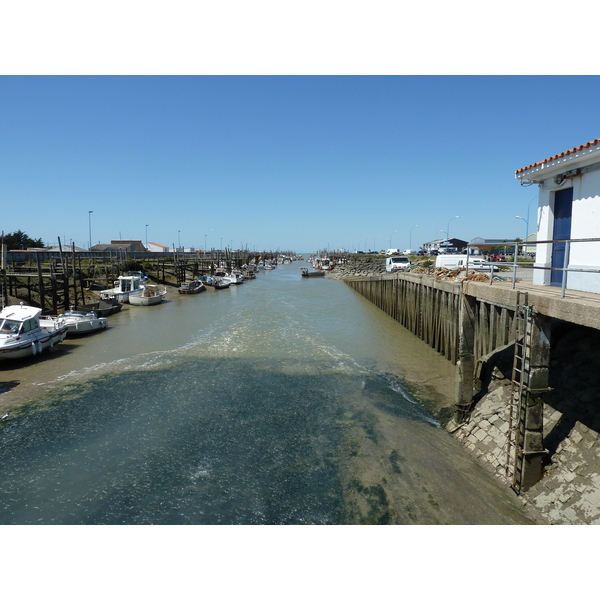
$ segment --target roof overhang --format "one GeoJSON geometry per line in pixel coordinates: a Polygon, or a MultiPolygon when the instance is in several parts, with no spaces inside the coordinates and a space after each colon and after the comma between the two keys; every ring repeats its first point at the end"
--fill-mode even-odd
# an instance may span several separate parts
{"type": "Polygon", "coordinates": [[[600,139],[549,158],[519,170],[515,172],[515,177],[522,182],[539,183],[555,177],[557,183],[561,182],[565,179],[579,175],[600,168],[600,139]]]}

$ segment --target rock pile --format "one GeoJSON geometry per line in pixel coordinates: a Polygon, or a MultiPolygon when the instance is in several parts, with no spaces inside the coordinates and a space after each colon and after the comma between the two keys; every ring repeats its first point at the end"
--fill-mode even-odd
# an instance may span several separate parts
{"type": "MultiPolygon", "coordinates": [[[[382,260],[370,262],[351,262],[341,265],[336,265],[333,271],[327,275],[335,279],[342,279],[354,277],[362,277],[381,276],[386,274],[385,264],[382,260]]],[[[417,265],[404,272],[431,276],[438,280],[459,281],[476,281],[489,282],[489,276],[471,270],[467,273],[463,270],[450,270],[446,268],[439,268],[419,266],[417,265]]]]}
{"type": "Polygon", "coordinates": [[[333,270],[326,276],[336,279],[343,279],[353,277],[361,277],[380,276],[385,274],[385,263],[381,260],[378,261],[366,262],[357,261],[335,266],[333,270]]]}

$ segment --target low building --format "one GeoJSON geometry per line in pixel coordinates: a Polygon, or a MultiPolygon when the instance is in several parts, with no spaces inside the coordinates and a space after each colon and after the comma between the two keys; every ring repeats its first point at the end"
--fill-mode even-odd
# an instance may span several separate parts
{"type": "Polygon", "coordinates": [[[422,248],[425,252],[430,253],[434,251],[442,253],[447,252],[464,252],[469,242],[455,238],[443,238],[445,239],[434,240],[423,244],[422,248]]]}
{"type": "Polygon", "coordinates": [[[600,224],[600,138],[519,169],[514,175],[522,185],[538,185],[539,194],[535,228],[537,232],[536,259],[533,282],[540,285],[563,286],[563,267],[567,267],[566,284],[569,289],[600,293],[600,241],[590,241],[599,238],[600,224]]]}
{"type": "Polygon", "coordinates": [[[522,244],[527,241],[527,246],[519,245],[518,250],[519,254],[532,254],[536,252],[536,248],[535,243],[537,239],[537,233],[531,233],[524,239],[513,240],[499,239],[487,239],[479,237],[473,239],[469,244],[469,251],[471,254],[484,253],[490,253],[496,250],[503,250],[505,254],[514,254],[515,242],[522,244]]]}
{"type": "Polygon", "coordinates": [[[147,242],[145,250],[151,252],[169,252],[169,247],[164,245],[152,242],[147,242]]]}

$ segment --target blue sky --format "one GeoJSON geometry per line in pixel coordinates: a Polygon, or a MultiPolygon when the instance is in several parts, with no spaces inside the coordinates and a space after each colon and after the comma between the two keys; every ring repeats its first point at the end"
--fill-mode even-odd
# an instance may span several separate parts
{"type": "MultiPolygon", "coordinates": [[[[209,248],[223,246],[311,251],[323,248],[375,249],[416,246],[440,236],[449,226],[451,238],[524,236],[526,225],[514,216],[525,216],[538,188],[522,188],[513,176],[516,169],[598,137],[599,133],[592,123],[600,87],[599,77],[457,76],[74,76],[0,77],[3,97],[0,196],[4,206],[17,205],[26,210],[4,211],[3,231],[22,230],[49,243],[72,240],[87,248],[91,209],[92,243],[134,238],[160,243],[209,248]]],[[[533,228],[535,200],[528,217],[533,228]]]]}
{"type": "Polygon", "coordinates": [[[311,252],[322,248],[373,249],[416,246],[446,234],[469,241],[475,237],[512,238],[525,235],[526,224],[514,216],[528,217],[533,228],[536,187],[522,188],[513,176],[517,169],[598,137],[597,114],[600,80],[597,76],[5,76],[1,77],[0,199],[4,208],[1,228],[7,233],[20,229],[48,244],[71,241],[87,248],[91,209],[92,243],[134,238],[171,246],[224,247],[311,252]]]}

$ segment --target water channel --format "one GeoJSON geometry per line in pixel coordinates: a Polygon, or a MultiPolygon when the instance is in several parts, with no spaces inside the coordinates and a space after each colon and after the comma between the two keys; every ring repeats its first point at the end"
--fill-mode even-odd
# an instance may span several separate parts
{"type": "Polygon", "coordinates": [[[4,398],[30,398],[11,412],[15,418],[0,426],[0,524],[525,524],[531,522],[508,489],[492,478],[439,424],[434,411],[453,392],[454,367],[386,315],[337,280],[300,277],[299,262],[259,273],[257,279],[225,290],[209,290],[197,296],[174,296],[155,307],[128,307],[109,319],[109,329],[93,336],[66,341],[41,360],[1,365],[4,398]]]}

